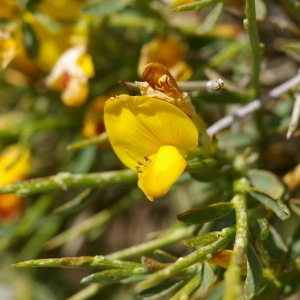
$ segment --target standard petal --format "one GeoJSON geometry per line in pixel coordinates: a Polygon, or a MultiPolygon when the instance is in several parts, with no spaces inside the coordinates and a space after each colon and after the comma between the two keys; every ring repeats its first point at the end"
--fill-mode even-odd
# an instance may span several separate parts
{"type": "Polygon", "coordinates": [[[132,97],[127,95],[121,95],[114,98],[109,98],[105,105],[105,112],[104,116],[105,126],[112,146],[119,159],[128,167],[134,169],[138,161],[142,163],[145,155],[149,156],[158,152],[161,146],[167,145],[174,146],[181,149],[196,148],[198,143],[198,132],[192,121],[178,108],[164,101],[154,98],[143,96],[132,97]]]}
{"type": "Polygon", "coordinates": [[[172,184],[177,180],[184,170],[187,163],[183,156],[177,148],[173,146],[162,146],[159,150],[153,161],[140,170],[143,172],[139,174],[139,179],[138,184],[141,189],[145,194],[150,201],[153,201],[154,198],[158,198],[164,196],[169,190],[172,184]]]}

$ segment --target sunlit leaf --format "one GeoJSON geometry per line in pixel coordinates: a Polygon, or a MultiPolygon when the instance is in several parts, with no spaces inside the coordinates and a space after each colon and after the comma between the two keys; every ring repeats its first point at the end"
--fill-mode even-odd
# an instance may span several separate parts
{"type": "Polygon", "coordinates": [[[286,188],[285,184],[274,174],[268,171],[256,169],[252,169],[248,171],[248,177],[250,181],[252,186],[260,190],[264,191],[270,195],[275,198],[280,198],[284,195],[286,188]]]}

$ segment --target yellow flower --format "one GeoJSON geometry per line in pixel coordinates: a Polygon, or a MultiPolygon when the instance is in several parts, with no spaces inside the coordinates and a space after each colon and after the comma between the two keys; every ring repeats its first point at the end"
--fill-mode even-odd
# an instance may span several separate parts
{"type": "Polygon", "coordinates": [[[112,146],[115,152],[124,165],[137,171],[139,177],[138,184],[149,200],[164,196],[168,191],[173,183],[177,180],[184,170],[187,164],[186,159],[192,158],[198,145],[198,131],[195,125],[187,115],[175,106],[159,99],[146,96],[138,96],[134,97],[126,95],[121,95],[114,98],[110,98],[106,101],[104,115],[105,126],[112,146]]]}
{"type": "Polygon", "coordinates": [[[177,107],[185,113],[193,122],[197,128],[200,134],[202,134],[204,143],[208,147],[210,143],[210,139],[206,133],[206,128],[204,123],[197,113],[193,105],[189,94],[180,90],[175,80],[165,66],[159,63],[148,63],[143,70],[142,75],[146,82],[136,82],[136,83],[140,89],[142,95],[153,97],[166,101],[177,107]]]}
{"type": "MultiPolygon", "coordinates": [[[[29,175],[31,167],[30,164],[30,152],[28,148],[22,149],[18,144],[7,147],[1,154],[0,157],[0,185],[5,185],[10,184],[16,181],[20,181],[25,179],[29,175]]],[[[4,195],[0,195],[0,221],[11,219],[19,215],[23,207],[24,203],[24,199],[14,194],[6,194],[4,195]]]]}
{"type": "Polygon", "coordinates": [[[146,65],[149,63],[155,62],[163,64],[170,72],[177,81],[184,81],[189,79],[192,73],[192,70],[188,64],[184,61],[186,54],[186,50],[183,44],[177,39],[171,36],[163,36],[161,35],[154,39],[150,42],[142,47],[140,58],[138,66],[138,72],[140,76],[141,76],[146,65]]]}
{"type": "Polygon", "coordinates": [[[69,106],[79,106],[85,102],[88,95],[89,89],[89,84],[88,82],[89,78],[94,76],[94,68],[91,57],[90,55],[86,53],[85,45],[81,45],[71,48],[63,53],[56,63],[51,73],[46,80],[46,84],[52,89],[57,90],[62,92],[61,98],[64,103],[69,106]]]}
{"type": "Polygon", "coordinates": [[[16,53],[16,42],[9,32],[2,29],[0,29],[0,66],[1,68],[5,68],[10,62],[14,57],[16,53]]]}

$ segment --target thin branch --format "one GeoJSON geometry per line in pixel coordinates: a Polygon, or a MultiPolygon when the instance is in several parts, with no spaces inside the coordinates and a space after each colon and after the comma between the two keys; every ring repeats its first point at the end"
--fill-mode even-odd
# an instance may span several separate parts
{"type": "Polygon", "coordinates": [[[239,108],[233,113],[226,116],[215,123],[207,129],[207,133],[211,136],[217,133],[231,125],[237,120],[242,118],[248,115],[261,108],[263,104],[271,99],[280,97],[282,95],[287,92],[293,87],[300,84],[300,73],[299,73],[293,77],[289,80],[285,82],[277,87],[273,89],[265,96],[261,99],[256,99],[244,106],[239,108]]]}

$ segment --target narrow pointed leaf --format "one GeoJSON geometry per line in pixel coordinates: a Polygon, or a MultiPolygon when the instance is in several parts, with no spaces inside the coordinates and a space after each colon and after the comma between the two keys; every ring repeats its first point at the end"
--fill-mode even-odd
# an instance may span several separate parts
{"type": "Polygon", "coordinates": [[[250,243],[249,245],[248,243],[247,250],[247,277],[246,279],[244,288],[247,299],[251,299],[254,295],[255,291],[258,289],[262,279],[262,265],[258,255],[257,254],[254,250],[250,243]]]}
{"type": "Polygon", "coordinates": [[[90,195],[92,190],[93,189],[87,188],[89,189],[86,189],[78,195],[73,199],[55,209],[53,212],[54,215],[64,215],[72,213],[77,211],[80,210],[85,207],[95,199],[96,192],[92,195],[90,195]]]}
{"type": "Polygon", "coordinates": [[[200,0],[193,3],[192,3],[181,5],[172,9],[174,10],[172,11],[179,12],[194,10],[200,10],[208,6],[221,2],[225,2],[225,0],[200,0]]]}
{"type": "Polygon", "coordinates": [[[215,7],[208,15],[203,21],[200,25],[198,30],[197,31],[198,34],[202,34],[211,31],[216,24],[222,12],[223,7],[223,3],[218,3],[215,7]]]}
{"type": "Polygon", "coordinates": [[[201,224],[212,221],[213,220],[221,218],[225,216],[231,212],[234,208],[234,204],[227,202],[221,202],[213,204],[206,206],[200,207],[189,210],[177,216],[178,220],[184,223],[193,224],[201,224]]]}

